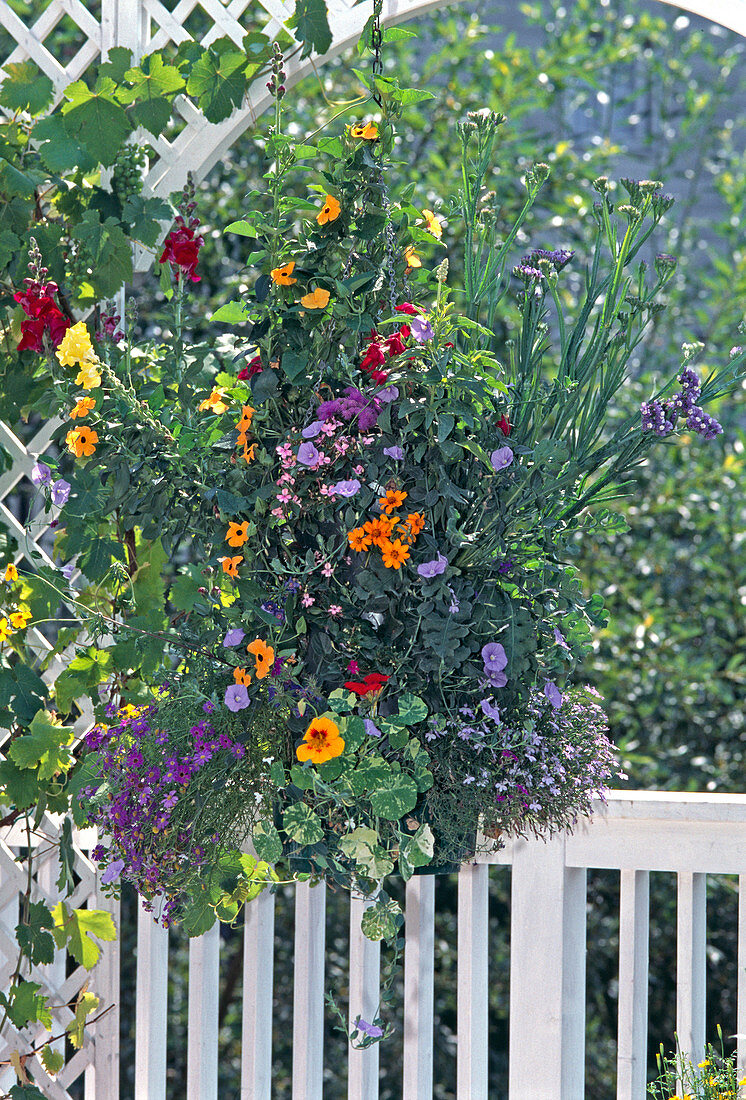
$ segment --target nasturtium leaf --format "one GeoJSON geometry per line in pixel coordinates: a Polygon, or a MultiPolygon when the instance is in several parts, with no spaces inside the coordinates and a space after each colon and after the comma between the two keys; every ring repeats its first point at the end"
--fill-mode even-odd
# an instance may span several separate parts
{"type": "Polygon", "coordinates": [[[103,910],[89,909],[70,909],[61,900],[52,911],[55,926],[53,934],[58,947],[62,948],[66,946],[68,951],[78,963],[87,969],[91,969],[98,961],[102,948],[92,937],[109,942],[116,938],[116,929],[111,914],[103,910]]]}
{"type": "Polygon", "coordinates": [[[353,752],[359,748],[365,739],[365,727],[363,719],[357,715],[351,715],[344,720],[340,725],[340,732],[345,742],[345,748],[347,753],[353,752]]]}
{"type": "Polygon", "coordinates": [[[38,115],[51,103],[54,93],[54,85],[50,78],[45,74],[30,60],[19,62],[6,62],[3,66],[2,86],[0,88],[0,104],[12,111],[26,111],[32,115],[38,115]]]}
{"type": "Polygon", "coordinates": [[[361,928],[364,935],[370,940],[377,941],[383,939],[390,940],[395,937],[403,919],[401,908],[397,902],[390,899],[386,900],[379,898],[371,905],[366,908],[361,919],[361,928]]]}
{"type": "Polygon", "coordinates": [[[303,44],[301,59],[310,56],[314,51],[320,55],[325,54],[332,42],[332,35],[329,24],[325,0],[296,0],[294,16],[289,24],[295,28],[296,36],[303,44]]]}
{"type": "Polygon", "coordinates": [[[315,783],[314,774],[311,768],[306,768],[296,764],[291,766],[291,780],[293,784],[301,790],[307,790],[312,789],[315,783]]]}
{"type": "Polygon", "coordinates": [[[416,784],[410,776],[400,773],[395,773],[383,780],[380,786],[371,793],[371,805],[374,813],[379,817],[389,820],[397,820],[413,809],[417,801],[418,792],[416,784]]]}
{"type": "Polygon", "coordinates": [[[253,844],[259,859],[272,864],[282,857],[282,841],[276,827],[270,822],[260,820],[254,828],[252,835],[253,844]]]}
{"type": "Polygon", "coordinates": [[[245,303],[240,301],[232,301],[221,306],[212,316],[212,321],[218,321],[231,324],[241,324],[246,323],[248,319],[248,315],[245,303]]]}
{"type": "Polygon", "coordinates": [[[245,53],[238,49],[230,38],[225,37],[218,40],[205,50],[193,66],[187,84],[187,93],[197,98],[199,107],[209,122],[217,123],[227,118],[242,101],[248,85],[245,69],[247,59],[245,53]]]}
{"type": "Polygon", "coordinates": [[[312,845],[322,840],[324,835],[324,831],[320,819],[312,809],[305,803],[299,802],[291,805],[283,814],[283,825],[289,836],[302,846],[312,845]]]}
{"type": "Polygon", "coordinates": [[[354,860],[361,874],[368,878],[379,879],[392,872],[394,868],[394,862],[382,846],[376,831],[368,827],[360,826],[348,833],[340,842],[339,847],[347,857],[354,860]]]}
{"type": "Polygon", "coordinates": [[[409,740],[409,733],[405,726],[396,726],[390,723],[386,723],[386,728],[381,731],[387,734],[389,746],[392,750],[397,751],[404,749],[409,740]]]}
{"type": "Polygon", "coordinates": [[[429,824],[421,824],[414,835],[410,837],[400,834],[400,856],[404,856],[414,868],[427,865],[431,861],[434,851],[434,836],[429,824]]]}
{"type": "Polygon", "coordinates": [[[406,725],[413,725],[422,721],[427,717],[428,711],[427,706],[423,700],[419,697],[410,693],[404,693],[399,700],[397,722],[406,725]]]}
{"type": "Polygon", "coordinates": [[[94,90],[89,89],[82,79],[67,86],[64,93],[68,101],[62,108],[68,131],[78,138],[94,159],[105,167],[113,164],[121,146],[132,127],[124,108],[114,100],[115,83],[110,77],[100,77],[94,90]]]}

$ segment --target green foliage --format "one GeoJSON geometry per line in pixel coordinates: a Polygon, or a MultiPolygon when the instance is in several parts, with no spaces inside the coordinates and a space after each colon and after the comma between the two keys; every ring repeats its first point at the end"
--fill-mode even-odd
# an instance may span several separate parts
{"type": "Polygon", "coordinates": [[[70,909],[64,901],[60,901],[52,911],[54,922],[54,939],[58,948],[65,948],[81,966],[91,970],[100,957],[101,948],[94,938],[105,941],[110,941],[116,939],[116,930],[111,914],[103,910],[87,909],[70,909]]]}

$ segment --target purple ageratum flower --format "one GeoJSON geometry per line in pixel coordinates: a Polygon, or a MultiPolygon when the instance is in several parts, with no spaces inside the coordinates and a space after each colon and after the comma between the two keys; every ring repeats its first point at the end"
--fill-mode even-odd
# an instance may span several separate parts
{"type": "Polygon", "coordinates": [[[410,324],[411,335],[416,342],[421,343],[432,340],[434,336],[434,330],[432,325],[429,320],[419,317],[412,317],[410,324]]]}
{"type": "Polygon", "coordinates": [[[297,460],[302,464],[310,467],[316,465],[320,457],[319,452],[313,443],[309,442],[305,442],[299,446],[297,454],[297,460]]]}
{"type": "Polygon", "coordinates": [[[100,877],[101,883],[105,885],[111,884],[118,881],[125,866],[124,860],[115,860],[104,870],[100,877]]]}
{"type": "Polygon", "coordinates": [[[374,1039],[381,1038],[384,1034],[383,1029],[377,1025],[369,1023],[362,1018],[358,1017],[355,1023],[357,1030],[368,1037],[374,1039]]]}
{"type": "Polygon", "coordinates": [[[558,709],[562,706],[563,698],[562,694],[554,683],[550,681],[545,681],[544,689],[544,693],[554,709],[558,709]]]}
{"type": "Polygon", "coordinates": [[[51,469],[45,463],[37,462],[32,469],[31,479],[34,484],[39,487],[51,484],[52,478],[51,469]]]}
{"type": "Polygon", "coordinates": [[[226,634],[222,643],[224,647],[232,647],[241,643],[245,636],[245,632],[240,627],[236,627],[229,630],[226,634]]]}
{"type": "Polygon", "coordinates": [[[237,684],[233,684],[226,689],[224,701],[229,710],[235,713],[248,707],[250,702],[247,689],[245,685],[237,684]]]}
{"type": "Polygon", "coordinates": [[[435,576],[443,574],[449,563],[447,557],[439,553],[436,559],[423,563],[416,568],[419,575],[425,578],[431,578],[435,576]]]}
{"type": "Polygon", "coordinates": [[[498,708],[492,704],[491,698],[485,698],[480,701],[480,706],[485,716],[490,718],[496,722],[501,722],[500,713],[498,708]]]}
{"type": "Polygon", "coordinates": [[[69,498],[71,490],[71,485],[65,479],[59,479],[51,485],[51,497],[53,504],[59,507],[63,507],[67,502],[69,498]]]}
{"type": "Polygon", "coordinates": [[[307,440],[316,438],[322,430],[322,421],[316,420],[311,423],[302,430],[301,434],[303,438],[307,440]]]}
{"type": "Polygon", "coordinates": [[[481,653],[485,669],[489,673],[495,673],[500,672],[507,666],[508,660],[504,647],[499,643],[489,643],[482,648],[481,653]]]}
{"type": "Polygon", "coordinates": [[[402,461],[404,458],[404,453],[402,448],[398,446],[392,446],[390,447],[383,448],[383,454],[397,461],[402,461]]]}
{"type": "Polygon", "coordinates": [[[336,494],[343,497],[352,497],[360,490],[361,484],[359,480],[354,479],[342,480],[331,486],[332,491],[336,494]]]}
{"type": "Polygon", "coordinates": [[[507,446],[494,450],[490,456],[490,461],[492,466],[495,471],[500,471],[506,468],[512,464],[514,456],[512,449],[507,446]]]}
{"type": "Polygon", "coordinates": [[[379,737],[382,735],[380,729],[375,725],[371,719],[366,718],[364,721],[366,735],[370,736],[379,737]]]}

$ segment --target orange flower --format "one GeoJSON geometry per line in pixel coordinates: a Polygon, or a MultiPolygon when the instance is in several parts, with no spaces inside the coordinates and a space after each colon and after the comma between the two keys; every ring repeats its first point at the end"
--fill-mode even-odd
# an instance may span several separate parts
{"type": "Polygon", "coordinates": [[[245,521],[239,524],[235,522],[229,522],[229,528],[225,538],[229,545],[235,548],[243,546],[248,539],[248,531],[249,521],[245,521]]]}
{"type": "Polygon", "coordinates": [[[369,550],[372,539],[366,531],[364,527],[358,527],[348,532],[348,540],[352,549],[358,552],[369,550]]]}
{"type": "Polygon", "coordinates": [[[274,650],[271,646],[267,646],[261,639],[257,638],[247,646],[247,652],[251,653],[255,658],[256,666],[255,671],[257,679],[263,679],[268,673],[274,661],[275,655],[274,650]]]}
{"type": "Polygon", "coordinates": [[[379,498],[378,502],[384,512],[390,515],[392,511],[402,505],[407,496],[407,492],[392,490],[387,490],[385,497],[379,498]]]}
{"type": "Polygon", "coordinates": [[[425,528],[425,517],[420,513],[410,513],[407,517],[407,523],[412,534],[415,537],[425,528]]]}
{"type": "Polygon", "coordinates": [[[392,521],[384,517],[380,517],[365,523],[363,529],[370,537],[372,544],[380,547],[385,542],[389,539],[393,525],[392,521]]]}
{"type": "Polygon", "coordinates": [[[240,434],[244,434],[250,430],[254,414],[256,410],[250,405],[246,405],[242,407],[242,412],[240,420],[237,422],[236,427],[240,434]]]}
{"type": "Polygon", "coordinates": [[[207,398],[200,403],[198,407],[198,411],[204,411],[209,410],[218,415],[228,411],[229,405],[223,399],[226,395],[225,391],[220,387],[216,387],[207,398]]]}
{"type": "Polygon", "coordinates": [[[300,299],[300,304],[309,309],[323,309],[328,305],[330,297],[330,291],[320,287],[308,293],[300,299]]]}
{"type": "Polygon", "coordinates": [[[410,245],[405,250],[405,259],[409,268],[419,268],[422,266],[422,262],[415,249],[414,245],[410,245]]]}
{"type": "Polygon", "coordinates": [[[295,266],[295,261],[289,261],[289,262],[277,268],[271,270],[271,278],[274,283],[278,285],[288,286],[297,282],[296,278],[291,277],[295,266]]]}
{"type": "Polygon", "coordinates": [[[442,238],[442,226],[439,220],[431,210],[427,209],[423,209],[422,213],[426,223],[427,230],[438,240],[442,238]]]}
{"type": "Polygon", "coordinates": [[[15,564],[9,563],[6,568],[4,576],[4,580],[7,582],[13,582],[18,581],[19,577],[15,564]]]}
{"type": "Polygon", "coordinates": [[[378,128],[376,124],[372,122],[358,124],[351,127],[350,134],[352,138],[375,141],[378,137],[378,128]]]}
{"type": "Polygon", "coordinates": [[[66,442],[69,448],[78,458],[83,457],[89,457],[95,453],[95,444],[98,443],[99,439],[96,431],[83,426],[81,428],[69,431],[66,436],[66,442]]]}
{"type": "Polygon", "coordinates": [[[393,568],[398,570],[403,563],[409,556],[409,548],[403,543],[401,539],[396,539],[394,542],[388,541],[381,546],[383,560],[383,564],[388,568],[393,568]]]}
{"type": "Polygon", "coordinates": [[[312,760],[314,764],[319,764],[341,755],[345,747],[345,743],[340,735],[339,726],[329,718],[320,717],[313,720],[303,736],[303,742],[296,750],[297,758],[301,761],[312,760]]]}
{"type": "Polygon", "coordinates": [[[90,411],[94,409],[96,403],[94,398],[86,397],[82,397],[77,400],[77,402],[70,413],[70,418],[83,418],[87,416],[90,411]]]}
{"type": "Polygon", "coordinates": [[[341,206],[338,200],[333,196],[327,193],[322,208],[316,218],[318,224],[323,225],[336,220],[339,216],[341,212],[341,206]]]}
{"type": "Polygon", "coordinates": [[[10,623],[13,628],[17,630],[21,630],[25,628],[31,617],[29,613],[20,612],[10,613],[10,623]]]}
{"type": "Polygon", "coordinates": [[[237,556],[231,557],[226,556],[218,558],[218,560],[222,565],[224,573],[233,578],[238,578],[238,566],[244,559],[242,555],[237,556]]]}
{"type": "Polygon", "coordinates": [[[247,464],[254,460],[257,443],[253,443],[247,447],[244,439],[244,448],[242,456],[247,463],[247,464]]]}
{"type": "Polygon", "coordinates": [[[252,675],[244,668],[235,668],[233,674],[234,682],[248,687],[252,681],[252,675]]]}

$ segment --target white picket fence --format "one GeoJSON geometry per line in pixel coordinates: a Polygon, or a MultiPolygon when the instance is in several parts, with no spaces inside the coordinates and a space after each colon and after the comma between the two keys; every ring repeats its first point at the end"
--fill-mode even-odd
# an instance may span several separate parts
{"type": "MultiPolygon", "coordinates": [[[[621,873],[617,1100],[644,1100],[646,1071],[649,903],[648,882],[651,870],[677,873],[677,1031],[682,1047],[701,1061],[705,1037],[706,874],[739,875],[738,959],[733,961],[733,984],[737,991],[737,1020],[720,1020],[726,1034],[737,1034],[740,1069],[746,1071],[746,795],[617,792],[572,834],[543,841],[517,841],[462,868],[458,880],[457,1097],[461,1100],[580,1100],[584,1095],[585,972],[586,940],[586,877],[588,869],[615,869],[621,873]],[[488,1085],[488,993],[489,989],[488,880],[493,865],[511,866],[510,989],[510,1059],[508,1080],[488,1085]]],[[[403,1100],[433,1100],[435,879],[426,876],[413,878],[406,887],[403,1066],[387,1066],[386,1046],[348,1052],[349,1100],[377,1100],[381,1066],[388,1084],[398,1077],[403,1100]]],[[[117,1013],[136,1014],[135,1100],[164,1100],[166,1094],[168,934],[141,911],[138,932],[136,1005],[119,1005],[94,1032],[78,1070],[84,1070],[86,1100],[119,1100],[117,1013]]],[[[292,1100],[324,1100],[325,887],[302,884],[296,888],[292,1100]]],[[[267,892],[248,907],[245,920],[241,1100],[270,1100],[272,1089],[274,897],[267,892]]],[[[218,1094],[218,1009],[220,934],[216,928],[190,944],[187,1100],[225,1100],[218,1094]]],[[[353,900],[350,907],[350,1015],[372,1020],[378,1003],[379,949],[359,932],[363,901],[353,900]]],[[[90,984],[107,999],[118,1001],[119,948],[108,946],[90,984]]],[[[51,1083],[33,1065],[30,1072],[54,1100],[70,1096],[62,1080],[51,1083]]],[[[65,983],[64,959],[55,964],[57,984],[65,983]]],[[[92,889],[91,904],[101,901],[92,889]]]]}

